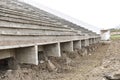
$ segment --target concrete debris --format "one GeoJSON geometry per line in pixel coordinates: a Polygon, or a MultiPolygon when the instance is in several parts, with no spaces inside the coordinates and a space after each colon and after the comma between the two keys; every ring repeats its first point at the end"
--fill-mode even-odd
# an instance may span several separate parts
{"type": "Polygon", "coordinates": [[[42,64],[46,61],[42,60],[38,62],[40,63],[41,64],[42,64]]]}
{"type": "Polygon", "coordinates": [[[57,71],[57,67],[49,60],[46,62],[48,62],[47,67],[49,71],[57,71]]]}

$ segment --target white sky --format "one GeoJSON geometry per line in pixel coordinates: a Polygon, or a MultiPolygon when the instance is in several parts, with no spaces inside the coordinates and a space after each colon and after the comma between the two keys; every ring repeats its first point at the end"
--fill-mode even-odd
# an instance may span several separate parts
{"type": "Polygon", "coordinates": [[[115,27],[119,25],[120,23],[120,0],[22,0],[20,1],[24,1],[37,7],[41,8],[41,4],[47,7],[57,11],[63,13],[79,20],[84,22],[95,26],[99,28],[105,29],[115,27]]]}

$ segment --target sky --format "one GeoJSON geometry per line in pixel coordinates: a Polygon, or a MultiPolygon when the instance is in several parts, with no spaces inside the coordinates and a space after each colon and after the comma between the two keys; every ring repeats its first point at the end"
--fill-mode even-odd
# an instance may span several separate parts
{"type": "Polygon", "coordinates": [[[41,9],[46,9],[48,11],[61,17],[71,19],[71,21],[72,21],[79,24],[80,23],[88,25],[89,28],[93,28],[93,27],[97,29],[107,29],[115,27],[120,25],[120,0],[19,0],[27,3],[28,3],[41,9]]]}

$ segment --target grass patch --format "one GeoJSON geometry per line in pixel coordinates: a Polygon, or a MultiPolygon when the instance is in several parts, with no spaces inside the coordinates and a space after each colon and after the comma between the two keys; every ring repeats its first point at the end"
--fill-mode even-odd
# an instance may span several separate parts
{"type": "Polygon", "coordinates": [[[117,35],[111,35],[111,39],[113,40],[120,39],[120,35],[119,34],[117,35]]]}

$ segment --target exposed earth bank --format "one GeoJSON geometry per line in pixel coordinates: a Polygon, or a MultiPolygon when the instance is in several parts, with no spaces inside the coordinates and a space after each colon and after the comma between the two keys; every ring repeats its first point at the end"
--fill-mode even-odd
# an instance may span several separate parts
{"type": "Polygon", "coordinates": [[[99,44],[93,45],[89,48],[86,47],[85,49],[81,50],[77,50],[74,52],[63,52],[62,54],[62,58],[48,57],[47,58],[43,56],[42,58],[43,58],[40,62],[39,66],[30,65],[26,65],[26,64],[20,66],[17,70],[13,70],[1,71],[0,78],[0,80],[108,80],[104,77],[107,75],[111,75],[114,74],[119,73],[120,65],[120,45],[120,41],[118,40],[114,41],[113,41],[109,44],[99,44]],[[82,53],[83,55],[80,54],[82,53]],[[89,55],[88,53],[89,51],[89,55]]]}

